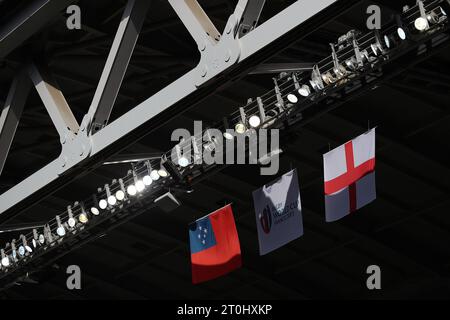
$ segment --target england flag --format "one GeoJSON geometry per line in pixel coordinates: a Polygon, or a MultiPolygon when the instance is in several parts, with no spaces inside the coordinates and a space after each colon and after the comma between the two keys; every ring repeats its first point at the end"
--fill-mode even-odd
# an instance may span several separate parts
{"type": "Polygon", "coordinates": [[[323,155],[324,161],[324,175],[325,201],[326,221],[330,222],[338,220],[368,204],[376,199],[375,174],[375,128],[370,131],[323,155]]]}

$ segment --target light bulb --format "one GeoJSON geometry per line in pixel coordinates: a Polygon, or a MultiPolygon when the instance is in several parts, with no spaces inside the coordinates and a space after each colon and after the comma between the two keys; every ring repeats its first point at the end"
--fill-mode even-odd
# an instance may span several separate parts
{"type": "Polygon", "coordinates": [[[134,185],[130,185],[129,187],[128,185],[127,192],[130,196],[132,196],[136,195],[137,191],[135,186],[134,185]]]}
{"type": "Polygon", "coordinates": [[[153,181],[151,177],[149,175],[145,175],[147,176],[144,176],[142,182],[143,180],[143,183],[147,186],[151,185],[153,181]]]}
{"type": "Polygon", "coordinates": [[[115,195],[116,199],[120,201],[124,200],[125,196],[125,194],[122,190],[118,190],[115,195]]]}
{"type": "Polygon", "coordinates": [[[90,211],[91,211],[92,214],[96,216],[100,214],[99,210],[95,207],[91,207],[90,211]]]}
{"type": "Polygon", "coordinates": [[[289,94],[287,97],[288,101],[291,103],[296,104],[298,102],[298,98],[297,96],[293,94],[289,94]]]}
{"type": "Polygon", "coordinates": [[[113,195],[112,195],[108,197],[108,200],[107,200],[110,205],[113,206],[117,203],[117,200],[115,196],[113,195]]]}
{"type": "Polygon", "coordinates": [[[106,200],[103,199],[99,201],[99,205],[100,209],[104,210],[105,209],[106,209],[108,204],[106,200]]]}
{"type": "Polygon", "coordinates": [[[416,19],[414,23],[415,28],[419,31],[425,31],[429,26],[427,19],[423,17],[420,17],[416,19]]]}
{"type": "Polygon", "coordinates": [[[159,171],[157,170],[153,170],[150,172],[150,176],[152,180],[157,181],[160,177],[159,171]]]}
{"type": "Polygon", "coordinates": [[[261,122],[261,120],[259,116],[255,115],[254,115],[249,118],[249,123],[251,127],[256,128],[260,126],[261,122]]]}
{"type": "Polygon", "coordinates": [[[141,192],[145,189],[145,185],[142,180],[138,180],[135,185],[136,187],[137,192],[141,192]]]}
{"type": "Polygon", "coordinates": [[[238,123],[237,125],[236,123],[235,130],[238,134],[242,134],[245,133],[246,129],[246,126],[244,124],[240,123],[238,123]]]}

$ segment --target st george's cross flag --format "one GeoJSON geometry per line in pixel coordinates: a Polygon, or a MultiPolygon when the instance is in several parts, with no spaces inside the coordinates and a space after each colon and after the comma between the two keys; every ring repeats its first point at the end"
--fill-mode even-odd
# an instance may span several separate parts
{"type": "Polygon", "coordinates": [[[196,284],[217,278],[241,267],[241,253],[239,240],[232,211],[231,205],[228,205],[192,223],[189,227],[190,246],[192,267],[192,283],[196,284]]]}
{"type": "Polygon", "coordinates": [[[260,255],[264,255],[283,246],[284,245],[302,236],[303,232],[302,213],[298,179],[296,170],[292,170],[273,182],[253,192],[253,196],[256,218],[257,227],[260,251],[260,255]]]}
{"type": "Polygon", "coordinates": [[[325,204],[326,218],[327,222],[336,221],[368,204],[376,199],[375,174],[375,128],[366,133],[323,155],[324,164],[325,204]]]}

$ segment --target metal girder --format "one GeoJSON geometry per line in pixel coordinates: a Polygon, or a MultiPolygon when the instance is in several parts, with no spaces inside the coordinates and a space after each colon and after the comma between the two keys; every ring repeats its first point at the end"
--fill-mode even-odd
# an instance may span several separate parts
{"type": "MultiPolygon", "coordinates": [[[[240,0],[235,11],[228,20],[223,37],[215,44],[208,44],[202,52],[202,58],[198,66],[108,125],[93,135],[84,139],[82,143],[89,143],[86,152],[73,152],[66,154],[63,149],[61,156],[0,196],[0,222],[7,221],[41,199],[89,171],[99,166],[109,157],[118,153],[164,123],[210,95],[218,89],[230,84],[249,72],[253,68],[300,39],[306,36],[319,26],[340,14],[359,1],[317,0],[313,2],[297,1],[241,38],[237,38],[237,31],[247,0],[240,0]]],[[[86,130],[84,120],[80,127],[79,137],[86,130]]]]}
{"type": "Polygon", "coordinates": [[[239,27],[238,31],[239,37],[242,37],[248,33],[256,27],[258,23],[261,13],[266,2],[266,0],[249,0],[243,14],[239,27]]]}
{"type": "Polygon", "coordinates": [[[8,23],[0,29],[0,59],[4,58],[12,51],[47,24],[49,20],[55,16],[72,3],[76,2],[78,0],[35,0],[30,5],[25,8],[8,23]]]}
{"type": "Polygon", "coordinates": [[[79,127],[78,123],[73,114],[65,98],[49,71],[45,68],[41,66],[38,67],[32,63],[29,68],[29,73],[33,83],[59,134],[62,141],[67,139],[69,134],[75,135],[78,133],[79,127]]]}
{"type": "Polygon", "coordinates": [[[196,0],[169,0],[170,5],[171,5],[196,42],[201,52],[207,46],[207,42],[216,43],[220,40],[221,35],[205,12],[196,0]]]}
{"type": "Polygon", "coordinates": [[[108,121],[131,57],[133,53],[137,40],[151,2],[148,0],[129,0],[126,6],[102,74],[87,116],[91,122],[90,130],[93,134],[104,127],[108,121]]]}
{"type": "Polygon", "coordinates": [[[7,158],[23,109],[31,86],[31,84],[25,71],[22,69],[14,79],[10,89],[0,117],[0,176],[7,158]]]}

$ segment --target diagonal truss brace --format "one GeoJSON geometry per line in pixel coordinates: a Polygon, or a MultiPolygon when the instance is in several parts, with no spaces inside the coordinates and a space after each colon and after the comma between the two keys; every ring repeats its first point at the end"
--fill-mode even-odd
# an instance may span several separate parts
{"type": "Polygon", "coordinates": [[[129,0],[126,6],[102,74],[92,102],[88,112],[86,121],[90,122],[89,129],[93,134],[102,128],[107,124],[130,60],[151,2],[150,0],[129,0]]]}
{"type": "MultiPolygon", "coordinates": [[[[327,9],[327,15],[337,14],[331,6],[339,0],[297,1],[241,38],[238,37],[238,27],[249,0],[239,0],[234,13],[229,17],[223,34],[218,42],[208,40],[198,66],[129,111],[94,134],[87,134],[85,123],[81,124],[76,143],[73,148],[65,148],[59,157],[0,196],[0,223],[8,220],[48,194],[67,184],[74,179],[99,166],[109,157],[128,147],[130,143],[143,136],[181,110],[194,104],[221,86],[231,83],[232,80],[249,71],[251,67],[256,65],[275,54],[274,48],[285,47],[286,40],[291,41],[302,37],[300,26],[312,17],[327,9]]],[[[357,0],[345,1],[346,7],[353,5],[357,0]]],[[[183,12],[184,23],[189,12],[183,12]]],[[[189,20],[197,16],[191,11],[189,20]]],[[[197,40],[201,33],[194,33],[197,40]]],[[[186,0],[176,0],[182,3],[186,0]]],[[[199,23],[197,19],[197,31],[199,23]]]]}
{"type": "Polygon", "coordinates": [[[22,69],[14,79],[10,89],[4,106],[0,116],[0,176],[7,158],[20,118],[31,87],[31,84],[25,71],[22,69]]]}

